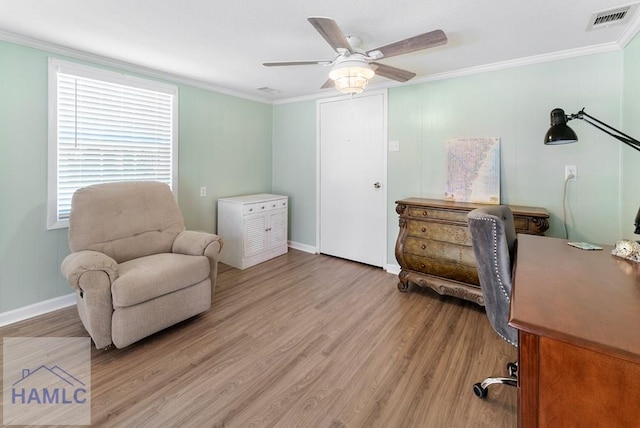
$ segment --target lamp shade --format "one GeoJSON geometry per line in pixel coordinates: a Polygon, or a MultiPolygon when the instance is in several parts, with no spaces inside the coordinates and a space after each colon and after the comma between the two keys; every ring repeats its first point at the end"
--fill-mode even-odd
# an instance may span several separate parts
{"type": "Polygon", "coordinates": [[[362,93],[368,84],[368,80],[372,78],[375,74],[373,70],[366,61],[355,59],[346,58],[336,63],[336,64],[329,74],[329,78],[334,80],[336,88],[339,92],[347,94],[357,94],[362,93]]]}
{"type": "Polygon", "coordinates": [[[567,117],[562,109],[556,108],[551,111],[550,118],[551,125],[549,129],[546,133],[544,143],[548,145],[553,145],[574,143],[578,141],[578,138],[574,131],[567,125],[567,117]]]}

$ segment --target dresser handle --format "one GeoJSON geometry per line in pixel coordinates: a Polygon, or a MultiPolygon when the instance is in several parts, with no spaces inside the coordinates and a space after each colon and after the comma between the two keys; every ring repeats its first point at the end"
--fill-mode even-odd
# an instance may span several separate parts
{"type": "Polygon", "coordinates": [[[421,229],[423,233],[426,232],[426,228],[424,227],[421,229]]]}
{"type": "Polygon", "coordinates": [[[428,214],[428,212],[427,211],[423,211],[422,215],[423,213],[423,216],[427,216],[428,214]]]}
{"type": "Polygon", "coordinates": [[[426,249],[426,245],[424,244],[422,244],[421,247],[423,250],[426,249]]]}

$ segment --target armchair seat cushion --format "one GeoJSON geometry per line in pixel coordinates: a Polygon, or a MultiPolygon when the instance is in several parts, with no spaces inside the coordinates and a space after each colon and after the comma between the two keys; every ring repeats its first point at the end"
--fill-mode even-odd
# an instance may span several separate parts
{"type": "Polygon", "coordinates": [[[126,261],[118,265],[119,276],[112,284],[113,308],[132,306],[197,284],[209,277],[210,269],[208,257],[168,253],[160,253],[126,261]]]}

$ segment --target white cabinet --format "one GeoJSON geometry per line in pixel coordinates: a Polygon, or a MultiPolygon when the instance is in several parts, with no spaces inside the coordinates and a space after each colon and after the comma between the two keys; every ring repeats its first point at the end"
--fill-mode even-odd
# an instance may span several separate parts
{"type": "Polygon", "coordinates": [[[288,250],[287,244],[288,200],[287,196],[268,194],[256,194],[218,199],[218,223],[217,234],[222,237],[224,244],[219,258],[221,262],[240,269],[244,269],[280,255],[285,254],[288,250]]]}

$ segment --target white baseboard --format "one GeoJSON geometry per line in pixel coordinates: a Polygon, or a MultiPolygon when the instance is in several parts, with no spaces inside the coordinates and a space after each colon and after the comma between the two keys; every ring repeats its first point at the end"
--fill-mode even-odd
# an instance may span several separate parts
{"type": "Polygon", "coordinates": [[[394,264],[387,264],[386,269],[387,272],[392,274],[397,275],[400,273],[401,269],[400,265],[394,264]]]}
{"type": "Polygon", "coordinates": [[[288,241],[288,245],[290,248],[302,251],[313,254],[317,254],[316,247],[291,241],[288,241]]]}
{"type": "Polygon", "coordinates": [[[18,322],[27,319],[44,314],[76,304],[75,292],[70,294],[66,295],[12,310],[6,312],[0,313],[0,327],[18,322]]]}

